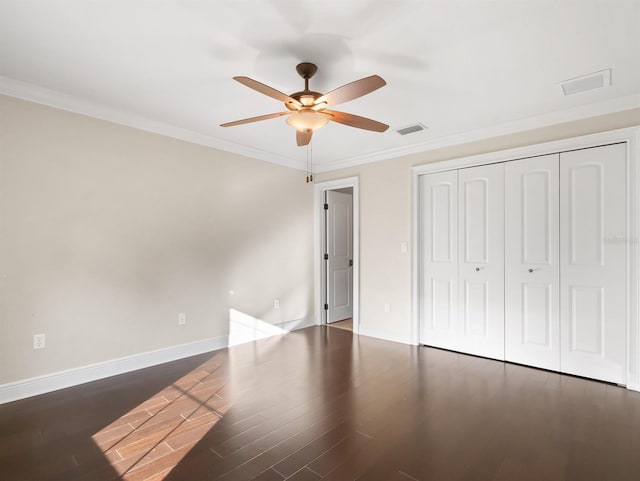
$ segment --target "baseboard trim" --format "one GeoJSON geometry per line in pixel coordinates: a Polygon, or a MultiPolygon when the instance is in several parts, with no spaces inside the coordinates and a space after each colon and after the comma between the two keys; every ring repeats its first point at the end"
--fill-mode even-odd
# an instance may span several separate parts
{"type": "Polygon", "coordinates": [[[627,389],[640,392],[640,384],[635,382],[628,382],[626,388],[627,386],[627,389]]]}
{"type": "MultiPolygon", "coordinates": [[[[62,371],[0,385],[0,404],[6,403],[71,387],[93,381],[181,359],[192,356],[225,348],[229,346],[229,336],[219,336],[161,349],[142,353],[62,371]]],[[[309,327],[316,324],[315,319],[302,319],[284,322],[276,326],[286,331],[292,331],[309,327]]]]}
{"type": "Polygon", "coordinates": [[[411,340],[409,336],[400,336],[396,334],[389,333],[388,331],[378,329],[365,326],[361,324],[359,327],[359,335],[363,335],[393,342],[412,345],[414,344],[411,340]]]}
{"type": "Polygon", "coordinates": [[[311,318],[302,319],[289,321],[288,321],[275,325],[284,330],[289,331],[293,331],[313,326],[318,324],[315,319],[311,318]]]}

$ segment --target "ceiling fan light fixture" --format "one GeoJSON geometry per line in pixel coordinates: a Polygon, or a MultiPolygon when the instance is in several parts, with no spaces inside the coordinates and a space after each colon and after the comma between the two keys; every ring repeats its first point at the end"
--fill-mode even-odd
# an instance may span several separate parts
{"type": "Polygon", "coordinates": [[[318,129],[327,124],[331,117],[330,115],[312,110],[301,110],[287,117],[286,122],[289,125],[299,131],[313,131],[318,129]]]}

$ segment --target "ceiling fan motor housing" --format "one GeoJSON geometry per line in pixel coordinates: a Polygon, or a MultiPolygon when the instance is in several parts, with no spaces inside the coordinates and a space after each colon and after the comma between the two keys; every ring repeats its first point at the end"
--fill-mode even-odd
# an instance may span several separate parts
{"type": "MultiPolygon", "coordinates": [[[[289,96],[299,102],[303,107],[312,107],[315,103],[316,99],[320,98],[323,94],[309,90],[309,79],[313,77],[317,71],[318,67],[314,64],[309,62],[304,62],[296,65],[296,70],[301,77],[305,80],[305,85],[304,90],[290,94],[289,96]]],[[[296,110],[300,110],[300,107],[290,102],[285,102],[286,108],[293,111],[296,110]]]]}
{"type": "Polygon", "coordinates": [[[309,62],[302,62],[296,66],[296,70],[303,79],[307,80],[313,77],[317,71],[318,67],[314,64],[309,62]]]}

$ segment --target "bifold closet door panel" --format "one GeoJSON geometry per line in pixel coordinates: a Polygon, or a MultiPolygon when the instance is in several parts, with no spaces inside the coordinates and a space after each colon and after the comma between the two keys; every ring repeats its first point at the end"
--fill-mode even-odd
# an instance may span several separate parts
{"type": "Polygon", "coordinates": [[[505,358],[509,361],[560,371],[559,241],[559,154],[544,156],[505,163],[505,358]]]}
{"type": "Polygon", "coordinates": [[[419,226],[420,238],[419,250],[420,268],[420,343],[454,350],[458,349],[457,332],[458,241],[457,224],[458,207],[457,178],[457,170],[421,176],[419,180],[420,212],[419,226]]]}
{"type": "Polygon", "coordinates": [[[627,252],[629,241],[627,223],[626,144],[616,144],[560,154],[560,203],[561,231],[560,235],[561,277],[561,371],[569,373],[624,384],[626,380],[627,333],[627,252]]]}
{"type": "Polygon", "coordinates": [[[458,339],[460,351],[497,359],[504,359],[504,164],[500,163],[463,169],[458,170],[458,231],[459,235],[458,278],[459,286],[458,291],[458,339]]]}

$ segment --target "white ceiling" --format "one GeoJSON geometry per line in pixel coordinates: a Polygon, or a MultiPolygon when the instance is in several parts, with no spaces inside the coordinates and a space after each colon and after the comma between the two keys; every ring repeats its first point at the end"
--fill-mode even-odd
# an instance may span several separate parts
{"type": "Polygon", "coordinates": [[[218,127],[220,123],[284,110],[282,104],[232,81],[232,75],[246,75],[289,94],[303,88],[294,66],[302,60],[317,63],[319,72],[311,81],[311,89],[322,92],[375,73],[387,80],[387,87],[335,108],[390,124],[390,129],[382,135],[331,123],[314,134],[313,162],[320,170],[425,150],[438,145],[640,106],[640,0],[567,1],[563,0],[432,1],[398,0],[110,1],[88,0],[0,0],[0,92],[236,152],[265,160],[303,167],[308,150],[296,146],[294,130],[281,118],[229,128],[218,127]],[[612,87],[563,97],[560,81],[607,68],[612,68],[612,87]],[[429,130],[403,137],[394,130],[419,121],[429,130]]]}

